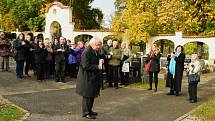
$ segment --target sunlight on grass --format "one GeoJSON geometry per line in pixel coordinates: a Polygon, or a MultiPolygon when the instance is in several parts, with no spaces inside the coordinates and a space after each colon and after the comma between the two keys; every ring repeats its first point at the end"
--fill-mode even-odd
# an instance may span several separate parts
{"type": "MultiPolygon", "coordinates": [[[[139,89],[148,89],[149,88],[149,84],[148,81],[145,83],[139,82],[128,85],[128,88],[139,89]]],[[[163,80],[159,80],[158,85],[158,89],[164,89],[165,87],[165,81],[163,80]]],[[[153,84],[153,89],[154,87],[154,82],[153,84]]]]}
{"type": "Polygon", "coordinates": [[[24,113],[16,107],[9,105],[2,105],[4,106],[0,106],[0,121],[12,121],[17,120],[23,117],[24,113]]]}
{"type": "Polygon", "coordinates": [[[208,102],[199,106],[192,114],[192,115],[197,117],[205,121],[215,121],[215,97],[211,98],[210,98],[208,102]]]}

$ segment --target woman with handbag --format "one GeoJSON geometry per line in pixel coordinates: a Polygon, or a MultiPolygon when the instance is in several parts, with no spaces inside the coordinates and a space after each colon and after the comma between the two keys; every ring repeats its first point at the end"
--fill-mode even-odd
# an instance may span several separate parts
{"type": "Polygon", "coordinates": [[[129,67],[131,59],[132,59],[132,55],[130,49],[129,49],[127,44],[126,42],[122,42],[121,45],[122,51],[122,55],[120,67],[122,68],[120,68],[120,72],[121,84],[119,85],[123,85],[127,86],[129,83],[129,67]],[[123,67],[127,67],[124,71],[123,68],[123,67]],[[127,63],[127,66],[126,65],[127,63]]]}
{"type": "Polygon", "coordinates": [[[197,101],[197,86],[199,81],[200,83],[200,73],[201,67],[200,63],[198,59],[198,55],[196,54],[192,54],[191,59],[191,64],[190,62],[189,67],[187,71],[188,71],[188,81],[189,85],[188,87],[189,97],[189,101],[192,103],[196,103],[197,101]]]}
{"type": "Polygon", "coordinates": [[[158,74],[160,71],[160,59],[161,55],[159,51],[159,50],[156,45],[153,45],[151,48],[151,50],[149,54],[147,55],[146,64],[146,71],[145,69],[146,73],[148,70],[149,76],[149,80],[150,88],[147,90],[152,90],[152,84],[153,78],[154,76],[155,86],[155,90],[153,91],[157,92],[158,80],[158,74]]]}

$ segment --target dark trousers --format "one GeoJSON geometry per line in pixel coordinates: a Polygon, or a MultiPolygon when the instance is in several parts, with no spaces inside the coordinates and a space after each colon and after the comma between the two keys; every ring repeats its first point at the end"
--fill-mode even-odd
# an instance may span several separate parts
{"type": "Polygon", "coordinates": [[[76,71],[77,64],[69,64],[68,67],[69,76],[75,78],[77,77],[77,69],[76,71]]]}
{"type": "Polygon", "coordinates": [[[197,87],[198,83],[191,83],[193,84],[189,83],[188,92],[189,92],[189,96],[190,100],[198,101],[197,100],[197,87]]]}
{"type": "Polygon", "coordinates": [[[170,89],[170,93],[173,94],[174,92],[174,79],[172,74],[168,72],[167,74],[167,78],[170,89]]]}
{"type": "Polygon", "coordinates": [[[30,69],[31,62],[28,60],[27,62],[26,60],[25,69],[25,75],[28,75],[28,73],[30,69]]]}
{"type": "Polygon", "coordinates": [[[110,70],[109,75],[110,73],[109,77],[110,75],[109,79],[110,77],[109,84],[109,85],[113,85],[111,84],[114,83],[114,87],[118,87],[119,77],[119,66],[110,66],[110,70]]]}
{"type": "Polygon", "coordinates": [[[45,63],[36,63],[37,71],[37,80],[44,80],[45,78],[45,63]]]}
{"type": "Polygon", "coordinates": [[[6,69],[7,72],[9,69],[9,56],[5,56],[3,57],[2,58],[2,70],[6,69]],[[4,67],[5,67],[5,68],[4,69],[4,67]]]}
{"type": "Polygon", "coordinates": [[[104,79],[105,77],[106,82],[110,83],[109,82],[110,78],[109,74],[110,76],[110,65],[109,65],[106,63],[104,64],[105,70],[104,69],[105,73],[106,73],[104,79]]]}
{"type": "Polygon", "coordinates": [[[65,80],[65,62],[58,62],[60,63],[56,63],[55,67],[56,73],[56,81],[60,81],[60,80],[64,82],[65,80]]]}
{"type": "Polygon", "coordinates": [[[18,78],[23,78],[23,72],[24,64],[24,60],[16,60],[16,74],[18,78]]]}
{"type": "Polygon", "coordinates": [[[152,90],[152,86],[153,78],[154,76],[155,88],[156,89],[157,89],[158,83],[158,73],[160,72],[149,72],[149,81],[150,87],[152,90]]]}
{"type": "Polygon", "coordinates": [[[128,85],[129,83],[129,72],[121,72],[120,74],[121,80],[121,84],[123,84],[128,85]]]}
{"type": "Polygon", "coordinates": [[[94,98],[92,97],[83,97],[82,102],[82,107],[83,115],[86,115],[92,113],[92,109],[94,101],[94,98]]]}
{"type": "Polygon", "coordinates": [[[50,78],[51,72],[52,71],[51,68],[52,64],[51,66],[52,61],[48,60],[46,61],[44,67],[45,65],[45,72],[44,70],[45,76],[45,78],[48,79],[50,78]]]}

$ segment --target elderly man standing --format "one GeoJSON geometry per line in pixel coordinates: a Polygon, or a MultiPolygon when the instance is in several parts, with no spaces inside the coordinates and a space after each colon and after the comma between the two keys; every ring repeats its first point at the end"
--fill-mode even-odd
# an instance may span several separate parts
{"type": "Polygon", "coordinates": [[[77,80],[76,92],[83,97],[82,103],[83,117],[87,118],[88,119],[96,119],[96,117],[97,113],[92,111],[93,104],[94,102],[94,98],[98,96],[100,91],[99,81],[100,77],[100,70],[102,69],[103,59],[99,60],[98,51],[100,50],[101,46],[102,43],[100,39],[96,37],[94,37],[90,40],[89,45],[84,51],[82,55],[79,70],[77,80]]]}
{"type": "Polygon", "coordinates": [[[9,60],[10,52],[11,42],[10,44],[9,40],[6,39],[5,36],[4,32],[0,32],[0,55],[2,58],[2,71],[9,71],[9,60]],[[5,66],[6,64],[6,68],[4,68],[5,66]]]}

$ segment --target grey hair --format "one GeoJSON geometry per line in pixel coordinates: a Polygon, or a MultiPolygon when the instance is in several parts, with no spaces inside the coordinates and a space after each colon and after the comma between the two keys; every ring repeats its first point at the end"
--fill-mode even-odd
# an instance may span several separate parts
{"type": "Polygon", "coordinates": [[[102,43],[101,39],[97,37],[93,37],[89,42],[89,45],[92,45],[96,43],[97,42],[98,42],[102,43]]]}
{"type": "Polygon", "coordinates": [[[0,35],[4,35],[4,32],[2,31],[0,31],[0,35]]]}
{"type": "Polygon", "coordinates": [[[197,60],[199,59],[198,54],[192,54],[191,56],[192,58],[190,59],[197,60]]]}

